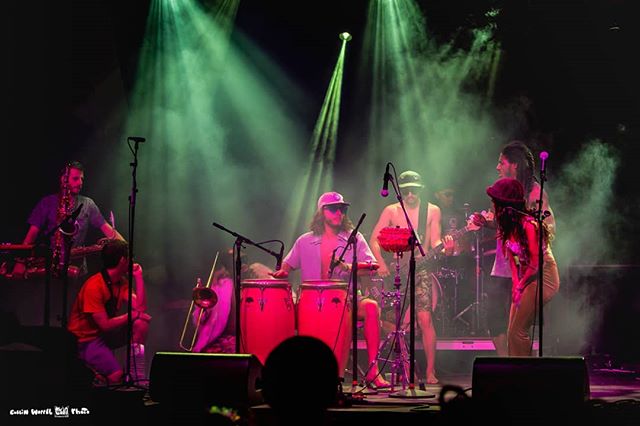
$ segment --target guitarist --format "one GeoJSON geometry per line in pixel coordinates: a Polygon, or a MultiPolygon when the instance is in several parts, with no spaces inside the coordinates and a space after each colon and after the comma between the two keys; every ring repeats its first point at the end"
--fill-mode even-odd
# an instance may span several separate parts
{"type": "MultiPolygon", "coordinates": [[[[424,225],[424,235],[418,235],[425,249],[434,248],[442,243],[441,236],[441,212],[439,207],[426,201],[426,208],[422,205],[420,196],[424,188],[420,174],[414,171],[408,170],[398,175],[398,187],[402,195],[409,219],[418,234],[420,227],[424,225]],[[425,218],[421,221],[422,211],[425,218]]],[[[432,274],[422,267],[420,271],[416,270],[415,282],[416,286],[416,321],[422,332],[422,338],[427,366],[426,371],[426,383],[431,384],[439,383],[435,373],[436,334],[432,319],[434,311],[437,305],[438,293],[432,274]]],[[[384,278],[390,275],[389,267],[382,255],[381,248],[378,237],[383,228],[397,226],[404,229],[408,227],[401,205],[397,202],[389,205],[383,209],[371,235],[370,246],[375,257],[380,266],[377,273],[384,278]]],[[[449,237],[444,241],[447,254],[451,254],[454,248],[453,239],[449,237]]],[[[403,256],[400,262],[408,263],[409,256],[403,256]]]]}

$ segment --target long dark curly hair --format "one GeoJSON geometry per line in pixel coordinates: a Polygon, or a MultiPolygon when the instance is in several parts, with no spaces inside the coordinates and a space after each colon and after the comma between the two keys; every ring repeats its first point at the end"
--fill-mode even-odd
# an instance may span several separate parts
{"type": "MultiPolygon", "coordinates": [[[[497,238],[500,240],[503,252],[506,242],[513,237],[520,245],[524,249],[522,261],[527,264],[532,255],[528,251],[529,246],[525,229],[523,223],[528,220],[534,221],[533,212],[526,209],[524,202],[520,203],[504,203],[497,200],[493,199],[495,209],[497,228],[497,238]]],[[[542,223],[543,241],[543,245],[549,245],[551,241],[551,235],[545,222],[542,223]]]]}
{"type": "MultiPolygon", "coordinates": [[[[322,235],[324,232],[324,217],[323,210],[317,210],[308,228],[316,235],[322,235]]],[[[340,231],[351,231],[354,227],[353,223],[345,213],[340,227],[340,231]]]]}
{"type": "Polygon", "coordinates": [[[524,190],[525,198],[528,198],[534,184],[537,180],[534,174],[535,162],[532,152],[524,142],[517,140],[513,140],[507,144],[502,148],[501,153],[511,164],[517,164],[517,174],[516,179],[522,183],[524,190]]]}

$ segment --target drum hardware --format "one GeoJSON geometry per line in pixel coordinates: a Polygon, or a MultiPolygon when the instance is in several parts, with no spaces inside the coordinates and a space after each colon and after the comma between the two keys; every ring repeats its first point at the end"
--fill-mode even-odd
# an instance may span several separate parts
{"type": "Polygon", "coordinates": [[[475,261],[475,297],[473,301],[461,311],[452,318],[452,321],[460,321],[468,327],[470,326],[470,335],[476,335],[480,334],[481,299],[483,290],[482,263],[483,254],[482,239],[482,235],[481,234],[484,227],[481,227],[474,231],[475,237],[474,257],[475,261]],[[467,321],[462,318],[469,311],[473,312],[471,321],[467,321]]]}
{"type": "Polygon", "coordinates": [[[197,278],[196,286],[192,289],[192,301],[188,310],[179,343],[179,347],[189,352],[192,351],[196,341],[200,327],[201,321],[204,314],[205,310],[211,308],[217,304],[218,298],[216,293],[210,288],[215,268],[218,260],[219,252],[217,252],[213,262],[209,277],[206,285],[202,287],[202,282],[201,278],[197,278]],[[192,337],[191,342],[189,346],[185,346],[185,336],[190,323],[194,305],[200,308],[195,321],[195,326],[192,337]]]}
{"type": "MultiPolygon", "coordinates": [[[[253,242],[252,240],[229,229],[213,221],[212,225],[236,237],[233,250],[234,258],[234,298],[236,306],[235,319],[235,324],[237,325],[241,323],[239,304],[241,299],[242,265],[242,249],[245,244],[249,244],[262,250],[270,254],[276,258],[276,270],[280,269],[282,260],[282,255],[284,248],[284,243],[278,240],[271,240],[260,243],[253,242]],[[281,242],[282,245],[279,254],[262,245],[264,242],[281,242]]],[[[241,353],[241,349],[240,344],[243,337],[240,335],[241,327],[236,326],[236,332],[235,347],[236,353],[241,353]]]]}
{"type": "MultiPolygon", "coordinates": [[[[394,284],[394,291],[382,291],[383,300],[389,300],[389,304],[394,308],[395,320],[395,329],[387,335],[386,339],[380,347],[379,352],[380,355],[390,342],[393,346],[394,357],[391,361],[391,386],[390,391],[393,392],[396,384],[401,381],[403,390],[409,385],[409,353],[405,339],[405,330],[401,329],[402,313],[402,298],[403,294],[401,291],[400,258],[402,257],[402,251],[396,253],[394,284]]],[[[378,357],[378,359],[387,362],[390,360],[378,357]]]]}

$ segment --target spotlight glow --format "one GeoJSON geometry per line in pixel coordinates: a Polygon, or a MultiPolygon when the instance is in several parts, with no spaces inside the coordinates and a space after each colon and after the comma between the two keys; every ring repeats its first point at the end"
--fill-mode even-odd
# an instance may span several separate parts
{"type": "Polygon", "coordinates": [[[350,41],[352,38],[351,34],[347,32],[343,32],[339,34],[339,38],[344,41],[350,41]]]}

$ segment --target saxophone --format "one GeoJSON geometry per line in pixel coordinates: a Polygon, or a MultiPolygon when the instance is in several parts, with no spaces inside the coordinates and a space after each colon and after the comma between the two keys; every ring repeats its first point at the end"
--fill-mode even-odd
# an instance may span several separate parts
{"type": "MultiPolygon", "coordinates": [[[[72,237],[78,230],[77,225],[74,224],[74,230],[66,230],[61,226],[55,232],[54,237],[52,257],[52,274],[57,278],[61,277],[65,267],[65,260],[68,260],[66,255],[67,245],[67,239],[72,237]]],[[[56,220],[58,224],[67,218],[72,212],[74,205],[74,201],[72,197],[69,182],[70,165],[66,165],[64,174],[62,178],[58,200],[58,206],[56,214],[56,220]]]]}

